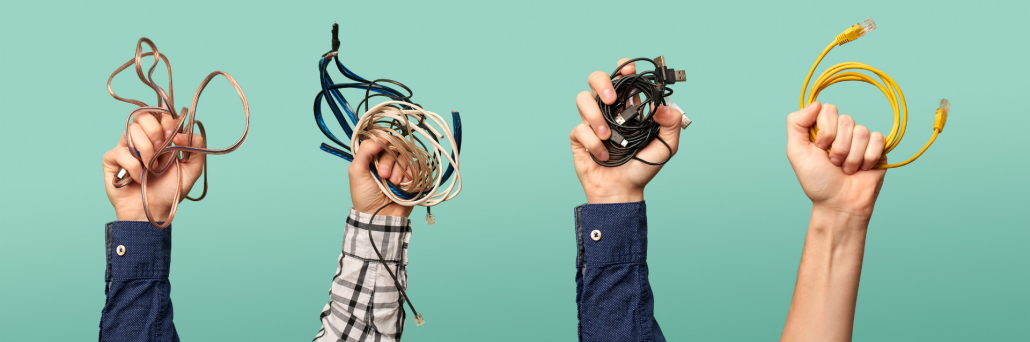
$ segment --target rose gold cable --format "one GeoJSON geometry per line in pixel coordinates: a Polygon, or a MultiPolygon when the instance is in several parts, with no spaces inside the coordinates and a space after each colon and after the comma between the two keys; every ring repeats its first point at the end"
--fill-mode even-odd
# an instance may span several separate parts
{"type": "MultiPolygon", "coordinates": [[[[178,203],[182,200],[182,174],[179,161],[188,161],[193,153],[208,154],[224,154],[234,151],[246,140],[249,129],[249,108],[246,97],[238,84],[229,74],[219,71],[211,72],[199,86],[193,98],[190,108],[183,107],[179,115],[175,111],[171,67],[166,56],[160,53],[152,41],[144,37],[138,41],[134,58],[124,64],[112,73],[107,83],[108,93],[117,100],[137,105],[139,107],[131,111],[126,121],[125,138],[129,151],[144,167],[140,182],[144,211],[150,223],[156,228],[164,228],[169,226],[175,215],[178,203]],[[241,99],[245,116],[245,125],[243,133],[239,140],[231,146],[221,149],[192,148],[194,125],[199,128],[201,137],[206,138],[206,133],[202,123],[195,119],[197,103],[201,94],[211,80],[218,75],[225,77],[235,89],[241,99]],[[172,136],[165,137],[163,144],[155,152],[148,162],[144,162],[134,145],[129,127],[137,114],[151,114],[160,121],[162,113],[167,113],[177,120],[172,136]],[[148,207],[147,188],[147,180],[150,173],[158,175],[164,172],[173,163],[175,164],[177,184],[171,207],[167,218],[161,225],[155,220],[148,207]],[[139,79],[157,94],[157,106],[149,106],[141,101],[123,98],[116,95],[111,87],[111,82],[115,76],[130,66],[134,66],[139,79]],[[152,75],[160,61],[164,61],[168,74],[168,88],[167,92],[153,82],[152,75]],[[172,142],[178,133],[186,136],[187,146],[172,146],[172,142]],[[143,70],[142,58],[154,55],[154,62],[146,74],[143,70]],[[143,53],[143,44],[149,45],[151,52],[143,53]]],[[[112,183],[117,189],[134,182],[123,168],[117,174],[112,183]]],[[[189,200],[198,201],[204,198],[207,192],[207,164],[205,159],[202,169],[204,184],[202,194],[196,198],[185,196],[189,200]]]]}

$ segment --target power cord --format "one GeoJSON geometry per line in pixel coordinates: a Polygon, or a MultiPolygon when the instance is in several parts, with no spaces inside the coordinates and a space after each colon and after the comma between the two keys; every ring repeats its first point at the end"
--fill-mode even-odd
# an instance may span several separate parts
{"type": "MultiPolygon", "coordinates": [[[[605,145],[609,153],[609,159],[602,162],[591,154],[591,158],[598,164],[607,167],[621,166],[634,159],[649,165],[663,165],[672,157],[672,151],[668,143],[658,136],[660,126],[653,118],[660,105],[667,105],[666,98],[674,93],[667,85],[686,81],[685,71],[668,68],[665,64],[664,55],[654,59],[644,58],[635,58],[621,64],[611,75],[614,89],[617,97],[614,103],[610,105],[604,103],[598,94],[595,99],[611,131],[611,137],[605,145]],[[655,139],[661,142],[669,151],[669,157],[660,162],[651,162],[636,157],[637,153],[655,139]],[[638,61],[646,61],[655,66],[653,70],[626,75],[621,74],[622,67],[638,61]],[[638,101],[635,95],[643,95],[643,99],[638,101]]],[[[684,128],[691,123],[684,114],[681,127],[684,128]]]]}
{"type": "MultiPolygon", "coordinates": [[[[801,95],[800,108],[804,108],[812,102],[816,101],[818,94],[827,87],[838,82],[853,81],[859,81],[871,84],[880,89],[887,97],[892,107],[894,115],[894,123],[890,133],[885,140],[884,154],[889,153],[899,144],[905,132],[907,125],[907,107],[903,93],[893,79],[881,71],[866,64],[857,62],[846,62],[835,65],[825,71],[817,78],[809,91],[808,86],[814,72],[818,65],[832,48],[855,40],[875,29],[876,25],[870,17],[863,22],[853,25],[837,36],[834,42],[828,45],[816,60],[806,78],[801,95]],[[866,74],[846,70],[863,70],[871,72],[880,78],[882,84],[866,74]]],[[[899,167],[912,162],[924,153],[942,131],[950,111],[950,102],[946,99],[942,99],[935,114],[934,131],[930,139],[919,152],[907,160],[893,164],[873,166],[876,170],[899,167]]],[[[818,128],[814,125],[810,130],[810,141],[815,141],[818,128]]]]}
{"type": "MultiPolygon", "coordinates": [[[[217,71],[210,73],[202,82],[194,95],[190,108],[182,108],[179,115],[175,110],[171,68],[167,56],[160,53],[152,41],[144,37],[138,41],[134,58],[121,66],[112,73],[107,82],[107,89],[110,95],[117,100],[136,105],[139,107],[131,111],[126,121],[125,138],[129,151],[144,166],[140,182],[143,207],[148,220],[156,228],[167,228],[171,223],[177,210],[177,206],[182,198],[182,174],[179,162],[189,160],[193,153],[218,155],[230,153],[239,147],[246,140],[249,129],[249,108],[246,97],[237,82],[228,73],[217,71]],[[197,105],[201,94],[211,80],[218,75],[225,77],[237,92],[242,102],[245,118],[245,124],[243,134],[237,142],[227,148],[219,149],[191,148],[195,124],[199,130],[201,137],[206,138],[206,133],[203,125],[199,120],[195,120],[197,105]],[[155,149],[155,154],[145,163],[134,145],[129,127],[137,114],[151,114],[160,121],[162,113],[170,114],[176,121],[176,128],[171,136],[165,138],[161,147],[155,149]],[[155,220],[149,209],[147,193],[148,174],[160,175],[173,163],[177,166],[177,185],[168,217],[160,224],[155,220]],[[141,101],[119,97],[111,88],[112,78],[130,66],[134,66],[139,79],[157,94],[157,106],[149,106],[141,101]],[[168,83],[167,92],[153,81],[152,75],[162,59],[168,72],[168,83]],[[173,146],[172,142],[178,133],[187,136],[187,146],[173,146]],[[142,59],[151,56],[155,57],[153,65],[144,74],[142,59]],[[143,44],[149,45],[151,52],[143,53],[143,44]]],[[[113,187],[121,188],[134,182],[125,169],[120,169],[112,182],[113,187]]],[[[200,201],[206,196],[208,185],[207,179],[208,169],[205,159],[202,169],[204,180],[203,191],[199,197],[193,198],[186,194],[185,198],[194,201],[200,201]]]]}

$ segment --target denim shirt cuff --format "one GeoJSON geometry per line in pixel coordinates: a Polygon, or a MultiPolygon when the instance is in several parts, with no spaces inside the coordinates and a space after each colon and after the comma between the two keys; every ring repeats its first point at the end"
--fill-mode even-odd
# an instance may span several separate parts
{"type": "Polygon", "coordinates": [[[599,204],[584,204],[575,208],[578,251],[578,266],[602,266],[611,264],[645,262],[647,245],[646,204],[642,202],[599,204]]]}
{"type": "Polygon", "coordinates": [[[167,279],[169,274],[171,246],[171,226],[162,229],[153,227],[148,221],[114,221],[106,224],[106,246],[107,262],[106,281],[140,279],[167,279]]]}

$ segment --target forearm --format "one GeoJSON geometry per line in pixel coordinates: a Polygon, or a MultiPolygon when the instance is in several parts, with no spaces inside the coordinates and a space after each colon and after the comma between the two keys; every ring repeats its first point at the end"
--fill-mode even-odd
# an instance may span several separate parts
{"type": "Polygon", "coordinates": [[[793,298],[781,340],[786,341],[850,341],[851,337],[869,216],[841,212],[816,206],[813,211],[803,251],[793,298]]]}

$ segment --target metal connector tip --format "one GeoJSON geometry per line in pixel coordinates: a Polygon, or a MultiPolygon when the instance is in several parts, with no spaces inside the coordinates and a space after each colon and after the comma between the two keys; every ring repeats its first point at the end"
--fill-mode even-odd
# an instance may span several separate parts
{"type": "Polygon", "coordinates": [[[425,323],[425,321],[421,314],[416,314],[414,319],[417,327],[425,323]]]}
{"type": "Polygon", "coordinates": [[[950,111],[950,103],[947,99],[943,99],[940,101],[940,105],[939,108],[943,110],[945,113],[949,113],[950,111]]]}
{"type": "Polygon", "coordinates": [[[655,58],[654,57],[654,61],[658,68],[666,66],[665,65],[665,63],[664,56],[659,56],[655,58]]]}
{"type": "Polygon", "coordinates": [[[675,81],[678,82],[685,82],[687,79],[685,72],[685,70],[677,70],[675,73],[675,81]]]}
{"type": "Polygon", "coordinates": [[[433,214],[429,213],[427,213],[426,216],[426,221],[427,225],[434,225],[435,223],[435,217],[433,214]]]}
{"type": "Polygon", "coordinates": [[[862,30],[859,36],[864,35],[873,30],[877,28],[875,23],[871,18],[867,18],[866,20],[858,24],[862,29],[862,30]]]}
{"type": "Polygon", "coordinates": [[[614,120],[617,124],[621,125],[625,123],[625,120],[621,114],[620,114],[616,116],[614,120]]]}

